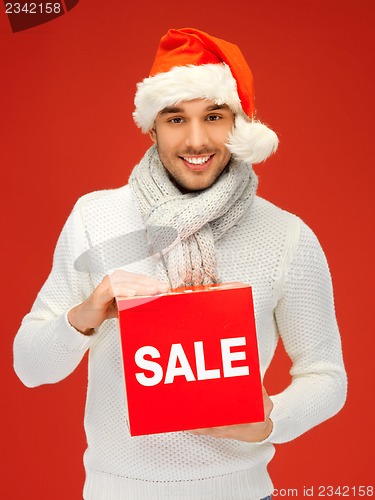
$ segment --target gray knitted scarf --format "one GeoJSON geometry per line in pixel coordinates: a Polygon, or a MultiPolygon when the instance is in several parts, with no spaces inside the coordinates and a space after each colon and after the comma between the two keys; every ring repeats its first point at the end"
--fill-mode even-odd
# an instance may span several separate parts
{"type": "Polygon", "coordinates": [[[247,213],[253,202],[258,182],[257,177],[249,164],[232,159],[227,167],[212,186],[201,191],[183,194],[171,180],[159,157],[155,144],[146,153],[142,160],[133,170],[129,182],[136,205],[140,212],[146,227],[146,231],[150,252],[158,257],[157,270],[159,279],[169,283],[172,288],[183,286],[200,285],[220,282],[216,268],[215,243],[247,213]]]}

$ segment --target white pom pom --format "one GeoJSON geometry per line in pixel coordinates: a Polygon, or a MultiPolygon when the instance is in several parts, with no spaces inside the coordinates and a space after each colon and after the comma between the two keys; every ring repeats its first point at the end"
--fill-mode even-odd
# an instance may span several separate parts
{"type": "Polygon", "coordinates": [[[258,121],[251,121],[240,115],[236,115],[235,122],[233,130],[229,137],[227,146],[230,151],[237,159],[253,164],[259,163],[267,159],[271,154],[275,152],[278,146],[278,138],[275,132],[270,129],[265,125],[258,121]]]}

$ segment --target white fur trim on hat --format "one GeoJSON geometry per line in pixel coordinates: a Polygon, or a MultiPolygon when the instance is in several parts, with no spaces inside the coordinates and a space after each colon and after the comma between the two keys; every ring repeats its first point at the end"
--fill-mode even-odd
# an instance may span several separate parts
{"type": "Polygon", "coordinates": [[[275,132],[259,121],[250,120],[242,114],[238,114],[235,119],[235,123],[232,132],[229,136],[227,146],[230,152],[238,159],[252,164],[259,163],[267,159],[277,149],[279,140],[275,132]]]}
{"type": "Polygon", "coordinates": [[[136,108],[133,114],[134,122],[146,133],[153,127],[157,114],[166,107],[173,105],[180,101],[186,101],[200,98],[213,100],[217,105],[226,104],[236,113],[242,110],[240,101],[237,91],[237,85],[228,66],[224,63],[215,64],[179,66],[174,67],[169,71],[147,78],[138,84],[134,102],[136,108]]]}

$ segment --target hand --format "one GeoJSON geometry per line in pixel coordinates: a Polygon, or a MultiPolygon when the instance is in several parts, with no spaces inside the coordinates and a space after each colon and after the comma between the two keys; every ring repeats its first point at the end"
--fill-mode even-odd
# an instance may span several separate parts
{"type": "Polygon", "coordinates": [[[155,295],[165,293],[169,290],[169,285],[158,280],[141,274],[136,274],[121,270],[118,270],[110,275],[105,276],[101,283],[97,286],[93,292],[86,300],[69,311],[68,316],[69,323],[80,332],[86,335],[94,334],[94,328],[98,327],[107,319],[113,318],[117,317],[117,311],[116,298],[140,295],[155,295]]]}
{"type": "Polygon", "coordinates": [[[271,433],[273,428],[273,424],[270,418],[269,419],[273,406],[273,404],[264,387],[263,388],[263,400],[265,415],[265,421],[261,422],[235,425],[192,430],[188,432],[198,436],[202,435],[211,437],[233,439],[246,442],[260,442],[267,438],[271,433]]]}

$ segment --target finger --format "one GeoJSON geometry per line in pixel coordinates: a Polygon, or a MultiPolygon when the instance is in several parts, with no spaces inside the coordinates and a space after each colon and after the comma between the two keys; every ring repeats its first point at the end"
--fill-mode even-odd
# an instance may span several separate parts
{"type": "Polygon", "coordinates": [[[108,276],[112,284],[116,284],[123,283],[127,283],[134,284],[138,286],[153,287],[157,287],[161,286],[169,288],[169,285],[149,276],[144,275],[136,273],[132,273],[122,270],[117,270],[108,276]]]}
{"type": "Polygon", "coordinates": [[[129,292],[124,292],[124,296],[139,295],[154,295],[163,293],[167,293],[169,290],[169,286],[167,283],[163,283],[157,280],[139,275],[139,279],[133,276],[130,278],[123,274],[122,276],[118,275],[114,278],[111,274],[109,277],[109,281],[110,285],[113,289],[113,294],[117,296],[122,294],[121,287],[122,287],[129,292]]]}
{"type": "Polygon", "coordinates": [[[125,284],[116,284],[112,285],[112,291],[113,295],[117,298],[123,297],[144,296],[155,296],[165,292],[160,290],[156,287],[147,287],[140,285],[127,283],[125,284]]]}
{"type": "Polygon", "coordinates": [[[93,294],[93,298],[95,302],[103,305],[113,301],[115,297],[121,296],[126,298],[142,294],[132,286],[132,288],[123,285],[121,286],[113,284],[107,275],[98,286],[93,294]]]}
{"type": "Polygon", "coordinates": [[[115,300],[114,299],[110,306],[108,310],[108,318],[117,318],[118,316],[118,311],[117,304],[115,300]]]}
{"type": "Polygon", "coordinates": [[[265,419],[266,421],[268,419],[272,411],[274,405],[272,400],[271,400],[263,385],[263,403],[264,407],[265,419]]]}
{"type": "Polygon", "coordinates": [[[185,431],[195,435],[206,435],[208,433],[209,429],[203,428],[199,429],[195,429],[185,431]]]}

